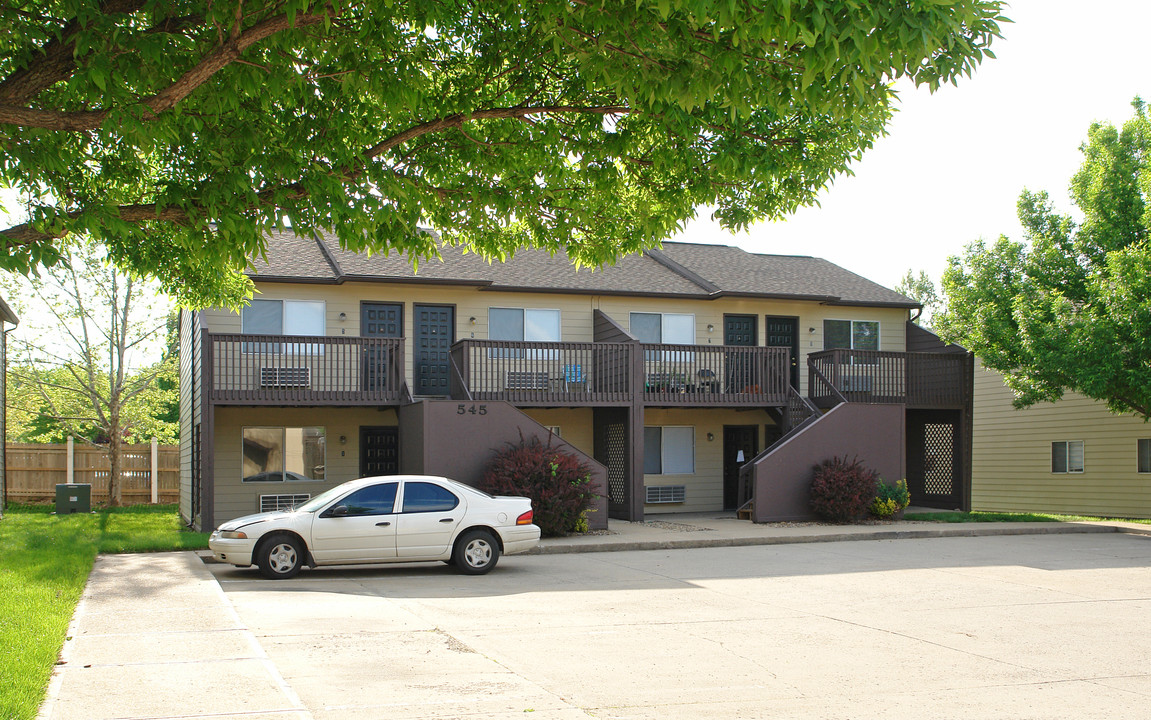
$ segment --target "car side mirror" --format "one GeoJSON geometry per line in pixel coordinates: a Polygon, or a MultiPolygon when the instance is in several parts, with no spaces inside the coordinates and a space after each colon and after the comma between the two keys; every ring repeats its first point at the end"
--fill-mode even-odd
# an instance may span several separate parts
{"type": "Polygon", "coordinates": [[[331,508],[323,514],[326,517],[338,517],[347,516],[348,512],[348,507],[344,505],[338,505],[331,508]]]}

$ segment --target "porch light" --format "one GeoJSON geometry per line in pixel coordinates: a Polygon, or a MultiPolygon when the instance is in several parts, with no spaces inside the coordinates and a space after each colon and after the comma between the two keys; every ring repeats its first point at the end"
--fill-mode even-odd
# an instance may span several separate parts
{"type": "Polygon", "coordinates": [[[714,441],[714,434],[710,432],[709,431],[706,435],[707,441],[711,442],[714,441]]]}
{"type": "Polygon", "coordinates": [[[338,316],[338,318],[341,322],[346,320],[347,317],[346,312],[340,312],[338,316]]]}

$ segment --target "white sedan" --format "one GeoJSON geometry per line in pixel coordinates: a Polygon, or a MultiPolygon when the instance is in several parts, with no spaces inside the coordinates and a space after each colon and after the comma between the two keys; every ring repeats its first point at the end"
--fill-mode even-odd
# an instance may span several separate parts
{"type": "Polygon", "coordinates": [[[379,563],[444,561],[469,574],[482,574],[494,569],[500,554],[522,553],[538,545],[541,529],[534,524],[530,498],[493,496],[442,476],[383,476],[353,480],[331,489],[290,510],[250,515],[223,523],[212,533],[208,544],[218,561],[244,568],[256,563],[265,578],[293,578],[303,566],[379,563]]]}

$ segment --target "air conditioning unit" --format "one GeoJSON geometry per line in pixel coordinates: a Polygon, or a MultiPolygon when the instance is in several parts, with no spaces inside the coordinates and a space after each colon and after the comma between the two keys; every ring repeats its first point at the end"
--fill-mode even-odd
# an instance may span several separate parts
{"type": "Polygon", "coordinates": [[[260,367],[260,387],[310,387],[310,368],[306,367],[260,367]]]}
{"type": "Polygon", "coordinates": [[[650,504],[681,503],[685,502],[686,490],[686,486],[682,485],[667,485],[663,486],[646,486],[646,503],[650,504]]]}
{"type": "Polygon", "coordinates": [[[873,385],[873,378],[870,376],[847,376],[842,379],[842,392],[871,392],[873,385]]]}
{"type": "Polygon", "coordinates": [[[310,494],[275,494],[271,495],[261,495],[259,503],[259,512],[269,512],[289,509],[310,499],[310,494]]]}

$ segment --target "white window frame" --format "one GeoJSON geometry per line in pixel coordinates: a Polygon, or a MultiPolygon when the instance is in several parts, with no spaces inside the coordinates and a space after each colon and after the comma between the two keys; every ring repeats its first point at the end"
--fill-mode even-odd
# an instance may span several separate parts
{"type": "MultiPolygon", "coordinates": [[[[690,476],[696,474],[696,457],[695,426],[659,425],[661,426],[645,426],[644,430],[651,429],[659,429],[661,437],[660,442],[660,471],[656,473],[649,473],[645,471],[645,475],[674,476],[690,476]],[[689,430],[691,434],[691,441],[688,445],[691,450],[691,467],[689,471],[683,472],[668,472],[666,468],[668,464],[668,457],[667,448],[676,446],[676,444],[664,442],[664,433],[666,429],[689,430]]],[[[649,451],[645,443],[644,454],[649,451]]]]}
{"type": "MultiPolygon", "coordinates": [[[[326,336],[327,326],[326,300],[305,300],[262,298],[254,298],[251,302],[280,303],[280,332],[268,334],[287,337],[296,336],[326,336]],[[319,305],[321,324],[319,332],[307,334],[287,332],[285,328],[288,322],[288,311],[291,305],[319,305]]],[[[321,343],[243,343],[242,348],[244,353],[262,353],[271,352],[277,354],[300,354],[319,355],[324,354],[325,346],[321,343]]],[[[245,311],[251,304],[241,309],[241,334],[266,334],[252,332],[245,325],[245,311]]]]}
{"type": "Polygon", "coordinates": [[[1066,440],[1064,441],[1052,441],[1051,446],[1051,474],[1081,474],[1085,472],[1085,445],[1083,440],[1066,440]],[[1055,466],[1056,448],[1057,445],[1063,445],[1063,454],[1064,470],[1057,470],[1055,466]],[[1078,468],[1072,467],[1072,456],[1071,449],[1073,445],[1079,445],[1079,458],[1080,462],[1078,468]]]}
{"type": "Polygon", "coordinates": [[[882,350],[882,324],[880,320],[873,319],[823,318],[824,325],[823,350],[828,350],[841,349],[834,347],[828,347],[827,343],[826,322],[845,322],[849,323],[849,333],[850,345],[847,349],[864,349],[854,347],[855,334],[854,333],[854,325],[857,323],[870,323],[876,325],[876,351],[882,350]]]}
{"type": "Polygon", "coordinates": [[[281,480],[272,480],[250,481],[241,476],[241,482],[257,484],[284,482],[326,482],[326,460],[327,446],[326,441],[327,437],[326,426],[313,425],[305,426],[281,426],[259,425],[250,426],[244,425],[241,432],[241,466],[244,461],[244,449],[243,442],[248,430],[267,430],[280,431],[280,443],[284,457],[281,462],[282,466],[279,471],[281,475],[281,480]],[[308,429],[317,429],[321,431],[324,441],[322,463],[319,465],[325,469],[324,476],[319,478],[307,477],[303,479],[289,479],[288,472],[296,472],[287,468],[288,444],[288,430],[298,430],[302,431],[308,429]]]}
{"type": "Polygon", "coordinates": [[[694,313],[673,313],[638,311],[633,311],[629,313],[629,334],[631,331],[632,320],[635,315],[656,315],[660,316],[660,339],[658,344],[675,344],[684,345],[688,344],[693,345],[697,344],[696,329],[696,317],[694,313]],[[691,323],[690,340],[687,342],[678,342],[670,343],[665,341],[668,325],[667,318],[690,318],[691,323]]]}
{"type": "Polygon", "coordinates": [[[521,307],[493,306],[489,308],[489,339],[496,339],[491,337],[491,310],[519,311],[523,317],[523,336],[517,340],[513,339],[507,339],[504,341],[535,342],[562,342],[562,310],[555,308],[537,308],[521,307]],[[554,314],[556,325],[557,335],[554,339],[545,339],[527,338],[527,331],[528,325],[527,318],[529,313],[545,313],[554,314]]]}

